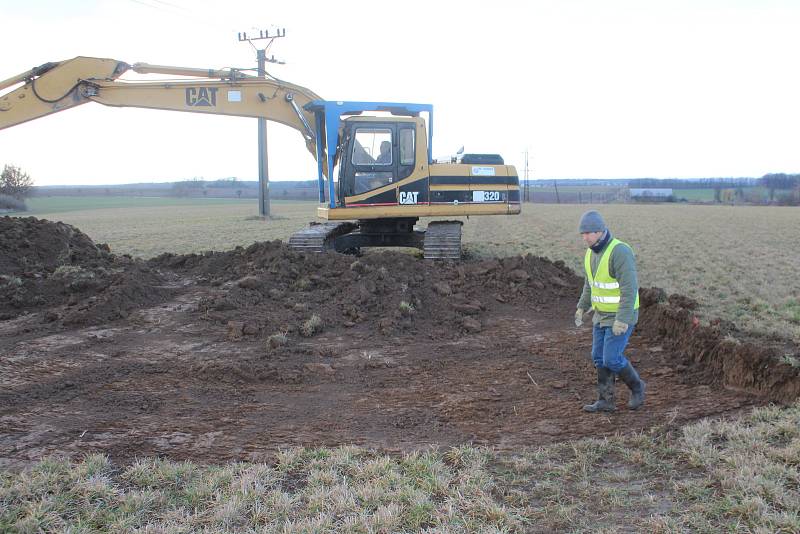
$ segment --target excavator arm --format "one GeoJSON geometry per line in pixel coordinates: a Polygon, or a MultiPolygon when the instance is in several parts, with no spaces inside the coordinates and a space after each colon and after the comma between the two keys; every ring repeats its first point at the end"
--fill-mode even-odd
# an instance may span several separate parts
{"type": "Polygon", "coordinates": [[[303,87],[272,78],[254,77],[233,69],[213,70],[160,66],[139,63],[132,65],[112,59],[78,57],[62,62],[45,64],[19,75],[0,82],[0,92],[21,83],[24,84],[0,97],[0,129],[5,128],[90,102],[119,107],[135,107],[223,115],[263,118],[289,126],[299,131],[312,155],[317,159],[315,115],[304,108],[309,102],[321,100],[319,96],[303,87]],[[159,81],[124,81],[117,79],[129,70],[145,74],[155,73],[197,78],[159,81]]]}
{"type": "Polygon", "coordinates": [[[0,97],[0,129],[12,126],[89,102],[78,90],[83,80],[94,79],[112,81],[131,68],[127,63],[109,59],[78,57],[71,60],[44,64],[19,75],[0,82],[0,92],[24,82],[23,85],[0,97]]]}

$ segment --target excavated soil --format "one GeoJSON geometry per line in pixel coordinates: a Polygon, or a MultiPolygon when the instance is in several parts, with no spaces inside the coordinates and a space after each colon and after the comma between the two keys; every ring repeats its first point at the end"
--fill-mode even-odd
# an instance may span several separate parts
{"type": "Polygon", "coordinates": [[[0,218],[0,320],[8,320],[30,312],[45,310],[44,321],[58,321],[64,324],[81,325],[98,324],[126,317],[130,311],[170,299],[172,294],[162,274],[156,272],[144,262],[125,256],[113,256],[106,244],[97,245],[84,233],[70,225],[32,218],[13,218],[8,216],[0,218]]]}
{"type": "Polygon", "coordinates": [[[52,454],[71,456],[100,451],[121,462],[152,455],[210,463],[234,460],[262,460],[284,447],[353,444],[390,451],[405,451],[433,445],[483,444],[509,450],[586,436],[600,436],[676,424],[771,402],[788,402],[800,396],[799,348],[783,340],[746,338],[724,322],[702,323],[695,318],[696,301],[650,288],[641,292],[641,319],[626,353],[648,383],[647,405],[641,411],[627,411],[625,386],[619,384],[618,412],[606,415],[584,414],[579,407],[594,396],[594,372],[589,360],[591,329],[572,326],[572,314],[582,281],[561,263],[531,256],[437,264],[398,252],[374,252],[359,258],[332,254],[309,255],[293,252],[280,242],[265,242],[227,252],[198,255],[163,255],[148,261],[117,256],[70,225],[37,219],[0,219],[0,465],[16,467],[52,454]]]}

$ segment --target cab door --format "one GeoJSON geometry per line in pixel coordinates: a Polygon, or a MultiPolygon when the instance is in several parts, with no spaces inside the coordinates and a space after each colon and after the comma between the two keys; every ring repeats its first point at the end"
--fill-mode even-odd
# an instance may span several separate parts
{"type": "Polygon", "coordinates": [[[346,126],[345,135],[345,148],[344,157],[341,163],[339,176],[344,204],[351,207],[362,205],[397,205],[396,189],[392,185],[397,181],[397,164],[395,143],[396,135],[396,126],[390,123],[364,122],[354,121],[346,126]]]}

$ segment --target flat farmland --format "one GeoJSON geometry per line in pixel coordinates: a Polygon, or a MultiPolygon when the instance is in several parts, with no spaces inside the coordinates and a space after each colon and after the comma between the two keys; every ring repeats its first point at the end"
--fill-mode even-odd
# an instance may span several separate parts
{"type": "MultiPolygon", "coordinates": [[[[777,334],[800,340],[800,286],[796,278],[797,266],[800,262],[800,249],[790,244],[800,230],[800,212],[795,208],[737,206],[645,205],[610,204],[593,206],[603,214],[613,233],[619,238],[631,244],[637,257],[641,287],[659,286],[669,293],[679,293],[695,299],[702,305],[701,312],[706,318],[719,317],[733,322],[745,330],[777,334]]],[[[496,217],[484,222],[474,217],[465,227],[466,242],[477,254],[496,255],[531,253],[563,261],[579,273],[584,249],[577,235],[577,220],[588,207],[584,205],[535,205],[526,205],[521,217],[496,217]]]]}
{"type": "Polygon", "coordinates": [[[360,257],[297,253],[280,241],[313,218],[316,203],[274,202],[272,220],[259,220],[252,200],[46,199],[32,203],[36,217],[70,223],[75,229],[41,219],[0,217],[0,532],[281,532],[285,533],[648,532],[800,532],[800,351],[792,340],[748,336],[712,319],[723,315],[747,330],[797,336],[797,289],[792,276],[798,253],[786,245],[798,229],[794,210],[778,208],[599,205],[616,235],[632,244],[639,258],[642,287],[659,286],[676,296],[643,288],[640,320],[626,353],[647,382],[647,402],[641,410],[627,410],[628,389],[618,383],[615,413],[589,414],[579,408],[596,397],[589,324],[576,328],[571,317],[582,282],[576,222],[586,205],[526,205],[524,215],[465,220],[466,259],[461,263],[423,261],[412,252],[372,251],[360,257]]]}
{"type": "MultiPolygon", "coordinates": [[[[632,245],[637,255],[641,287],[659,286],[669,293],[679,293],[695,299],[701,304],[700,315],[710,320],[717,317],[731,321],[746,331],[769,333],[800,340],[800,287],[795,276],[800,259],[800,248],[792,245],[794,236],[800,235],[800,213],[796,208],[784,207],[610,204],[606,205],[526,204],[521,215],[505,217],[474,217],[464,221],[464,243],[468,254],[479,257],[531,254],[561,260],[580,274],[583,249],[577,231],[577,220],[586,209],[595,208],[602,212],[615,235],[632,245]]],[[[122,198],[113,200],[88,197],[80,199],[33,199],[31,215],[75,225],[97,242],[108,244],[114,252],[147,258],[166,252],[179,254],[212,250],[225,250],[259,241],[278,239],[286,241],[292,232],[315,219],[316,202],[272,201],[272,220],[265,221],[257,218],[257,204],[251,200],[122,198]]]]}

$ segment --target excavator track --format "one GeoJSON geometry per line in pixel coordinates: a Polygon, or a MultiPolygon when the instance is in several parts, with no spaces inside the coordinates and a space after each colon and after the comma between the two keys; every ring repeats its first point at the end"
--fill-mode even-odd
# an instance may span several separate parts
{"type": "Polygon", "coordinates": [[[334,249],[334,241],[336,237],[350,232],[356,229],[357,225],[351,222],[345,222],[329,223],[312,223],[309,227],[294,233],[289,240],[289,247],[295,250],[303,252],[323,252],[334,249]]]}
{"type": "Polygon", "coordinates": [[[424,244],[424,259],[438,259],[459,260],[461,257],[461,237],[462,223],[459,221],[437,221],[429,224],[425,233],[424,244]]]}

